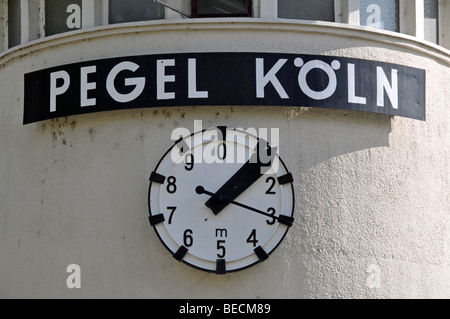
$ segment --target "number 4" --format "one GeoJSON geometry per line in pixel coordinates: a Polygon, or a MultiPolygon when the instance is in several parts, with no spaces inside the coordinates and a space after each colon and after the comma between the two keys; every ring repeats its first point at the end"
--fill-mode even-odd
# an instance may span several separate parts
{"type": "Polygon", "coordinates": [[[254,247],[256,247],[259,241],[256,238],[256,229],[253,229],[250,235],[247,240],[247,243],[252,243],[254,247]]]}

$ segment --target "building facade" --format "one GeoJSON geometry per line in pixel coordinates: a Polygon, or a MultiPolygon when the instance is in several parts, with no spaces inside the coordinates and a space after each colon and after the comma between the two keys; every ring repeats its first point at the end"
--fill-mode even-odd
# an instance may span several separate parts
{"type": "MultiPolygon", "coordinates": [[[[0,149],[0,298],[401,298],[450,298],[450,89],[450,22],[450,3],[445,0],[341,0],[319,1],[301,0],[203,1],[38,0],[1,0],[0,5],[0,149]],[[193,133],[205,128],[222,127],[273,131],[271,138],[293,178],[294,223],[270,258],[247,269],[222,275],[198,270],[174,259],[149,223],[149,177],[179,136],[173,136],[181,127],[193,133]]],[[[231,238],[217,243],[218,255],[223,255],[231,238]]],[[[190,232],[184,232],[185,246],[190,246],[190,232]]],[[[256,242],[256,237],[248,236],[247,244],[256,242]]]]}

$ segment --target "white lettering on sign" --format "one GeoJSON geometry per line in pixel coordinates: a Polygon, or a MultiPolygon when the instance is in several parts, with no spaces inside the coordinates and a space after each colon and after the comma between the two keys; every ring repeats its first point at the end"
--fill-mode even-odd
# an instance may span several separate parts
{"type": "Polygon", "coordinates": [[[398,69],[391,69],[391,84],[389,81],[382,67],[377,67],[377,106],[384,107],[385,103],[384,92],[386,92],[389,98],[394,109],[398,109],[398,69]]]}
{"type": "Polygon", "coordinates": [[[265,88],[269,82],[274,86],[277,92],[282,99],[289,99],[288,95],[281,84],[276,75],[288,60],[286,59],[280,59],[272,68],[268,73],[264,75],[264,59],[258,58],[256,60],[256,84],[257,98],[265,98],[265,88]]]}
{"type": "Polygon", "coordinates": [[[294,65],[301,68],[298,78],[298,82],[300,87],[303,92],[309,97],[316,100],[323,100],[328,98],[332,96],[336,90],[337,86],[337,77],[334,71],[340,69],[340,62],[336,60],[332,62],[331,66],[324,62],[319,60],[314,60],[304,64],[303,59],[297,57],[294,61],[294,65]],[[310,88],[309,84],[307,82],[308,73],[315,69],[323,70],[326,73],[329,80],[327,87],[321,91],[316,91],[310,88]]]}
{"type": "Polygon", "coordinates": [[[65,93],[68,89],[70,85],[70,78],[69,74],[65,71],[58,71],[50,74],[50,112],[56,112],[56,97],[65,93]],[[62,80],[64,83],[60,86],[58,86],[58,80],[62,80]]]}
{"type": "MultiPolygon", "coordinates": [[[[338,80],[335,72],[341,68],[341,63],[337,60],[332,61],[330,65],[323,61],[317,60],[313,60],[306,63],[301,58],[297,58],[293,61],[295,66],[301,68],[298,77],[298,84],[302,93],[314,100],[324,100],[330,98],[336,91],[338,84],[338,80]],[[309,86],[307,79],[309,74],[312,70],[321,70],[328,76],[328,85],[322,90],[315,90],[309,86]]],[[[290,99],[277,76],[281,69],[287,61],[286,59],[280,59],[272,68],[268,73],[264,75],[264,59],[256,59],[256,84],[257,98],[265,98],[265,88],[270,82],[274,87],[282,99],[290,99]]],[[[391,80],[388,79],[382,67],[377,67],[376,70],[377,77],[376,81],[377,93],[377,107],[385,107],[385,91],[394,109],[398,109],[398,70],[394,69],[391,70],[391,80]]],[[[348,102],[351,103],[366,105],[367,101],[366,97],[356,95],[356,86],[357,80],[356,75],[355,64],[349,62],[347,66],[348,75],[348,102]]]]}
{"type": "Polygon", "coordinates": [[[122,94],[118,92],[116,88],[114,83],[116,78],[119,73],[126,70],[130,71],[135,72],[139,69],[139,65],[132,62],[122,62],[115,66],[110,72],[107,78],[107,84],[106,88],[111,97],[116,101],[122,103],[126,103],[135,100],[143,91],[145,87],[146,80],[142,77],[136,78],[125,78],[125,86],[135,86],[134,90],[127,94],[122,94]]]}
{"type": "Polygon", "coordinates": [[[94,73],[96,73],[96,66],[88,66],[90,67],[85,67],[81,68],[81,80],[80,91],[81,103],[81,107],[94,106],[96,105],[96,98],[88,98],[88,91],[97,89],[96,88],[96,82],[88,82],[88,75],[94,73]]]}
{"type": "Polygon", "coordinates": [[[355,68],[355,64],[351,63],[349,63],[347,67],[348,67],[348,102],[351,103],[360,104],[364,105],[367,103],[367,99],[365,97],[357,96],[356,93],[356,81],[355,68]]]}
{"type": "MultiPolygon", "coordinates": [[[[344,91],[338,96],[347,95],[347,103],[367,106],[369,97],[372,102],[372,107],[385,108],[387,96],[394,110],[399,110],[399,70],[395,68],[372,65],[370,69],[358,63],[347,62],[346,66],[342,67],[343,63],[337,59],[328,62],[318,59],[314,59],[307,62],[298,56],[291,59],[278,59],[275,64],[270,64],[263,58],[255,58],[255,69],[253,65],[256,89],[256,96],[245,96],[251,99],[264,99],[270,93],[273,100],[274,96],[283,100],[291,100],[287,92],[293,95],[293,101],[302,95],[316,101],[321,101],[331,99],[338,89],[342,92],[342,81],[347,81],[344,91]],[[292,71],[297,72],[292,65],[299,69],[297,78],[293,77],[292,71]],[[269,93],[269,85],[275,90],[269,93]],[[370,80],[367,79],[367,71],[371,76],[370,80]]],[[[100,70],[97,65],[81,66],[70,73],[65,70],[50,72],[50,112],[56,112],[58,96],[74,94],[75,90],[69,90],[72,84],[70,75],[79,72],[79,107],[84,108],[97,106],[98,91],[99,87],[94,79],[106,78],[106,93],[115,101],[119,103],[133,102],[143,94],[145,89],[151,90],[153,86],[146,86],[147,80],[151,75],[145,72],[145,76],[128,77],[124,73],[119,77],[122,72],[137,72],[141,66],[135,62],[125,61],[117,64],[109,71],[104,69],[100,70]],[[131,87],[126,93],[119,92],[121,87],[131,87]],[[122,86],[117,85],[118,77],[124,81],[122,86]]],[[[206,81],[198,82],[197,58],[188,58],[183,66],[188,69],[186,78],[180,77],[180,71],[175,59],[157,59],[154,74],[156,82],[155,92],[156,100],[174,100],[177,92],[187,92],[179,99],[206,99],[211,98],[209,90],[198,90],[198,83],[205,87],[206,81]],[[185,85],[186,91],[180,88],[185,85]],[[178,82],[175,73],[179,76],[178,82]]],[[[146,92],[147,99],[149,94],[146,92]]]]}
{"type": "Polygon", "coordinates": [[[189,59],[188,62],[188,86],[189,98],[208,98],[208,92],[206,91],[197,91],[197,68],[196,59],[189,59]]]}
{"type": "Polygon", "coordinates": [[[157,100],[166,100],[175,99],[175,92],[166,92],[165,84],[176,81],[175,75],[166,75],[166,68],[175,66],[175,59],[168,59],[166,60],[157,60],[157,100]]]}

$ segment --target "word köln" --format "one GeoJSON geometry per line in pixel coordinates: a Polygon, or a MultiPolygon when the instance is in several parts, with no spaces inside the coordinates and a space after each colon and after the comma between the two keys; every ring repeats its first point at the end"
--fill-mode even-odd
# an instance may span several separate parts
{"type": "MultiPolygon", "coordinates": [[[[335,72],[346,66],[347,72],[347,102],[362,105],[367,105],[367,97],[357,95],[356,87],[358,80],[356,76],[357,72],[355,63],[348,63],[344,66],[337,60],[333,60],[331,64],[317,59],[305,63],[303,59],[299,57],[292,61],[293,65],[299,70],[297,80],[298,88],[305,95],[314,100],[319,101],[328,99],[334,95],[338,86],[338,78],[335,72]],[[323,71],[322,79],[325,74],[327,83],[320,88],[315,88],[308,80],[311,72],[323,71]]],[[[106,90],[110,98],[119,103],[128,103],[138,99],[148,87],[148,78],[144,76],[130,77],[123,77],[123,74],[132,74],[138,72],[140,65],[130,61],[123,61],[112,67],[106,77],[106,90]],[[120,76],[123,90],[128,92],[121,92],[116,85],[120,76]]],[[[263,58],[255,58],[255,86],[253,91],[258,99],[265,99],[269,85],[274,88],[279,97],[284,100],[291,99],[279,77],[285,66],[289,63],[289,59],[281,58],[273,65],[268,65],[263,58]]],[[[177,92],[168,88],[172,84],[176,87],[177,77],[175,73],[171,73],[177,66],[177,59],[157,59],[155,63],[156,88],[151,88],[155,90],[157,101],[167,101],[177,99],[177,92]]],[[[399,100],[398,69],[391,69],[388,75],[382,67],[376,66],[376,78],[373,82],[376,87],[376,99],[378,107],[384,107],[386,94],[389,99],[393,108],[398,110],[399,100]]],[[[78,76],[79,82],[80,105],[82,108],[97,106],[96,90],[99,83],[88,79],[97,73],[97,65],[80,67],[78,76]]],[[[58,107],[63,107],[57,103],[58,97],[67,93],[72,83],[72,78],[68,71],[61,70],[50,73],[50,112],[56,112],[58,107]]],[[[183,98],[195,100],[210,98],[209,90],[198,90],[197,63],[197,58],[189,58],[187,65],[187,81],[185,90],[186,94],[183,98]]]]}

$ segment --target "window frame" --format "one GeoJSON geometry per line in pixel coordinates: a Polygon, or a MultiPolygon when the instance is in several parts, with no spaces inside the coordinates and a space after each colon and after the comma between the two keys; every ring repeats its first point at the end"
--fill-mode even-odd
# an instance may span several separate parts
{"type": "Polygon", "coordinates": [[[5,17],[2,19],[0,19],[0,52],[8,49],[8,27],[7,23],[8,19],[8,13],[7,15],[8,9],[8,5],[6,0],[2,0],[0,3],[0,16],[5,17]]]}

